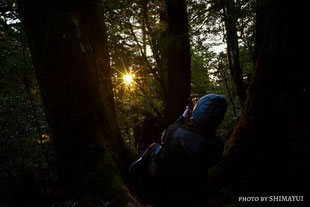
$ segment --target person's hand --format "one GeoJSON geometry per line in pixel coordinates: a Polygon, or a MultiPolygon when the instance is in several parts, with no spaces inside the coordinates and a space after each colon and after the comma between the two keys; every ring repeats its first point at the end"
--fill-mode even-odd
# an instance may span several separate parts
{"type": "Polygon", "coordinates": [[[190,107],[188,106],[186,106],[186,110],[184,112],[182,116],[187,119],[190,118],[189,115],[190,111],[190,107]]]}

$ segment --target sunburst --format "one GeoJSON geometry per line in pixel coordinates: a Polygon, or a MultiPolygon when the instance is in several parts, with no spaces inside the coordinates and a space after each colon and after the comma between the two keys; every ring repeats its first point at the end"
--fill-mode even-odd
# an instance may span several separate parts
{"type": "Polygon", "coordinates": [[[117,88],[121,86],[127,86],[129,88],[134,88],[134,85],[136,85],[140,87],[142,87],[141,85],[136,82],[136,80],[145,78],[146,77],[141,77],[136,75],[141,69],[141,68],[135,71],[136,72],[131,72],[131,70],[126,68],[126,67],[122,60],[123,70],[123,72],[115,68],[113,69],[116,70],[120,75],[120,77],[115,77],[112,79],[122,79],[123,81],[115,87],[117,88]]]}
{"type": "Polygon", "coordinates": [[[135,75],[133,74],[129,74],[131,73],[123,75],[123,80],[124,84],[128,86],[136,82],[134,81],[135,75]]]}

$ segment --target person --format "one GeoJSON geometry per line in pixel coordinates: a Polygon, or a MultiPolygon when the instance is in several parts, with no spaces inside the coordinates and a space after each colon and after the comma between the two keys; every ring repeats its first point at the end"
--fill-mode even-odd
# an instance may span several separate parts
{"type": "Polygon", "coordinates": [[[204,206],[207,187],[207,177],[208,169],[216,164],[221,160],[224,144],[221,138],[216,136],[216,129],[223,120],[227,107],[227,101],[223,96],[215,94],[208,94],[199,99],[193,110],[188,106],[182,116],[179,118],[163,132],[161,139],[161,144],[154,143],[148,147],[141,157],[130,166],[130,176],[137,194],[142,201],[160,206],[204,206]]]}

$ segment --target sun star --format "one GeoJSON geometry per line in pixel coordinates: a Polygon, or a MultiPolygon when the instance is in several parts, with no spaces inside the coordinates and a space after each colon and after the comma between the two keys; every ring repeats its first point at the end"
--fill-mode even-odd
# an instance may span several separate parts
{"type": "Polygon", "coordinates": [[[127,85],[131,85],[133,81],[133,76],[131,74],[127,74],[123,76],[124,83],[127,85]]]}

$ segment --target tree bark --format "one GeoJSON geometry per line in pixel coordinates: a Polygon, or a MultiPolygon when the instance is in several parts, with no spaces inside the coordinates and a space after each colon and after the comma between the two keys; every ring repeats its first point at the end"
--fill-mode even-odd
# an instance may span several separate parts
{"type": "Polygon", "coordinates": [[[62,194],[72,198],[77,199],[89,194],[99,195],[102,199],[112,200],[121,206],[127,205],[128,201],[132,200],[121,180],[120,173],[127,171],[129,154],[124,147],[116,119],[109,65],[103,9],[99,0],[64,1],[58,0],[50,0],[42,2],[35,0],[24,1],[20,0],[18,3],[22,18],[29,41],[32,56],[43,100],[45,105],[47,118],[56,151],[60,185],[64,188],[62,194]],[[119,172],[117,166],[121,167],[119,172]]]}
{"type": "Polygon", "coordinates": [[[239,51],[238,40],[235,15],[234,10],[235,10],[234,1],[232,0],[221,0],[223,9],[223,13],[226,31],[227,53],[229,65],[229,67],[233,82],[237,91],[237,92],[242,108],[244,108],[244,106],[247,96],[246,90],[243,84],[242,68],[241,67],[239,59],[239,51]]]}
{"type": "Polygon", "coordinates": [[[176,120],[182,113],[185,109],[186,104],[189,96],[191,92],[191,70],[190,47],[188,27],[188,20],[185,0],[166,0],[166,6],[168,17],[168,33],[166,38],[168,43],[167,50],[168,73],[167,84],[167,93],[166,102],[165,113],[168,122],[172,122],[176,120]]]}
{"type": "Polygon", "coordinates": [[[225,147],[225,158],[222,162],[223,182],[229,183],[236,188],[250,194],[254,192],[258,195],[262,193],[267,196],[276,193],[280,195],[297,193],[306,196],[309,168],[307,168],[309,160],[308,130],[310,126],[309,115],[309,88],[309,62],[303,61],[307,54],[300,52],[304,47],[309,48],[309,40],[306,28],[300,26],[305,24],[304,9],[285,1],[273,0],[261,0],[259,6],[258,20],[265,22],[257,28],[265,32],[259,38],[263,39],[252,81],[249,87],[248,97],[242,117],[225,147]],[[291,11],[298,11],[298,14],[291,15],[291,11]]]}

